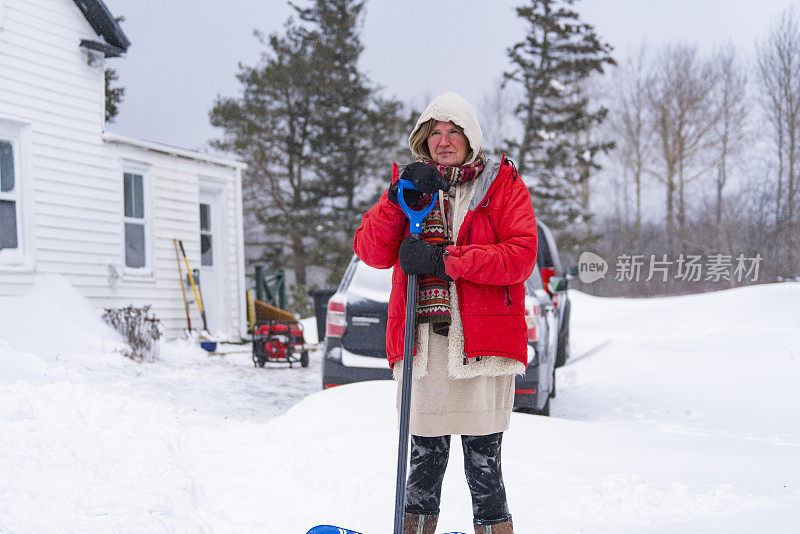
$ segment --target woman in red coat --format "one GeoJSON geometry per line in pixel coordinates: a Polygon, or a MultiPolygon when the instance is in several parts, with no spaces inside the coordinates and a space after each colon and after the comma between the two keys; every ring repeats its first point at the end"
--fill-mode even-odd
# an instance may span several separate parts
{"type": "MultiPolygon", "coordinates": [[[[369,266],[393,269],[387,328],[387,357],[397,379],[402,376],[407,273],[419,275],[410,423],[411,453],[406,498],[405,532],[433,534],[438,518],[442,481],[447,463],[451,434],[461,434],[467,480],[472,496],[475,533],[504,534],[513,532],[500,466],[501,435],[508,427],[514,399],[514,374],[524,374],[527,360],[527,343],[524,316],[524,282],[534,269],[537,247],[536,224],[529,191],[508,159],[492,160],[481,150],[482,133],[472,106],[456,93],[443,93],[429,104],[410,135],[409,146],[417,161],[402,168],[393,167],[393,184],[364,216],[354,240],[355,253],[369,266]],[[435,191],[439,201],[423,222],[421,238],[410,237],[408,221],[397,202],[397,176],[411,180],[420,191],[405,191],[405,201],[418,208],[429,203],[435,191]]],[[[398,406],[402,384],[398,383],[398,406]]]]}

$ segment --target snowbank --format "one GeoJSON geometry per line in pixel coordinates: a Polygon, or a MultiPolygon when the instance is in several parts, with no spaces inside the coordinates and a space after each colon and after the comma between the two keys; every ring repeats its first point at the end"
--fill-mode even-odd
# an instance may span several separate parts
{"type": "MultiPolygon", "coordinates": [[[[113,352],[118,339],[56,279],[49,279],[26,298],[0,301],[0,532],[303,532],[316,523],[337,523],[369,533],[390,533],[393,513],[396,444],[395,385],[391,382],[360,383],[320,392],[320,355],[315,351],[310,368],[253,368],[248,347],[225,346],[228,355],[209,357],[189,341],[166,344],[162,363],[135,364],[113,352]],[[42,318],[62,320],[48,332],[41,331],[42,318]]],[[[515,414],[505,440],[503,463],[509,499],[517,532],[797,532],[800,527],[800,348],[799,283],[784,283],[693,296],[643,300],[605,299],[573,293],[572,360],[558,371],[558,391],[549,418],[515,414]]],[[[471,510],[456,437],[444,486],[440,529],[470,531],[471,510]]]]}
{"type": "Polygon", "coordinates": [[[38,275],[35,283],[25,296],[0,298],[0,338],[10,346],[53,359],[61,357],[83,357],[111,352],[122,346],[122,338],[101,320],[102,311],[97,310],[59,274],[38,275]]]}
{"type": "MultiPolygon", "coordinates": [[[[792,311],[800,300],[800,283],[746,288],[696,296],[646,300],[606,299],[574,294],[573,361],[558,372],[559,395],[553,402],[551,419],[514,413],[504,446],[504,472],[516,528],[520,532],[751,532],[757,529],[772,532],[794,532],[800,525],[800,418],[798,410],[800,318],[792,311]]],[[[249,484],[281,489],[264,502],[258,494],[236,492],[241,478],[220,480],[205,487],[216,502],[245,518],[260,505],[260,520],[242,523],[244,530],[261,525],[273,532],[299,532],[316,523],[337,523],[365,532],[389,532],[392,514],[396,451],[395,384],[379,382],[344,386],[312,395],[267,426],[263,459],[245,469],[249,484]]],[[[462,472],[460,448],[455,440],[443,493],[440,530],[469,530],[470,500],[462,472]]]]}

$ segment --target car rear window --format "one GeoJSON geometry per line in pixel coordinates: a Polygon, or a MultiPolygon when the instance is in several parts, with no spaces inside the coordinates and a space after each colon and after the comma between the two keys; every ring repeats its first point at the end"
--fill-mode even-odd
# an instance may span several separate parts
{"type": "Polygon", "coordinates": [[[539,227],[538,232],[537,264],[542,268],[549,267],[553,267],[554,265],[553,259],[550,250],[544,231],[543,232],[539,227]]]}
{"type": "Polygon", "coordinates": [[[367,265],[362,261],[357,261],[353,275],[347,290],[361,295],[377,301],[383,301],[388,302],[391,288],[391,269],[376,269],[367,265]]]}

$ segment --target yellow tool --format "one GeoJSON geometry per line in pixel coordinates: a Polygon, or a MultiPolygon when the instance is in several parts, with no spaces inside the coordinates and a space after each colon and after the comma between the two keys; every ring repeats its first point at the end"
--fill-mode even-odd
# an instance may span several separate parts
{"type": "Polygon", "coordinates": [[[204,309],[202,298],[202,291],[198,292],[198,288],[195,283],[191,270],[189,267],[188,261],[182,241],[183,240],[178,240],[182,255],[189,275],[189,279],[194,292],[194,293],[203,322],[203,330],[208,331],[206,315],[204,309]]]}

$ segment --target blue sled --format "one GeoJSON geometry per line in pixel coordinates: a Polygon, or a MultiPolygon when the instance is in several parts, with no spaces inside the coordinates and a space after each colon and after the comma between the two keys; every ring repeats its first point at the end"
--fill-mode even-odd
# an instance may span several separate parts
{"type": "Polygon", "coordinates": [[[321,525],[314,527],[307,532],[307,534],[360,534],[358,532],[342,528],[329,525],[321,525]]]}
{"type": "MultiPolygon", "coordinates": [[[[343,528],[329,525],[321,525],[314,527],[307,532],[307,534],[361,534],[361,533],[343,528]]],[[[465,534],[458,532],[452,532],[446,534],[465,534]]]]}

